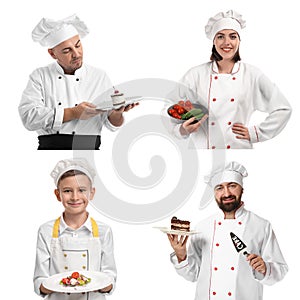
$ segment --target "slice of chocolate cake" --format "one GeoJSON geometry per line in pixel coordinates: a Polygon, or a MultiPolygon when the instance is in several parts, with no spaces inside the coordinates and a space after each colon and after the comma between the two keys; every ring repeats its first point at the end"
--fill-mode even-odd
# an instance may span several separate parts
{"type": "Polygon", "coordinates": [[[190,221],[185,220],[181,220],[174,216],[173,216],[171,220],[171,230],[178,230],[187,232],[190,231],[190,221]]]}

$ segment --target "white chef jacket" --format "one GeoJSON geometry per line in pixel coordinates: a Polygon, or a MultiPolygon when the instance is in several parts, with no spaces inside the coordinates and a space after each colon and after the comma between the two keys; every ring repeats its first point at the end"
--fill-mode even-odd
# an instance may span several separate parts
{"type": "Polygon", "coordinates": [[[263,284],[271,285],[283,279],[288,270],[287,265],[280,250],[278,243],[270,223],[266,220],[247,210],[243,206],[236,211],[235,219],[224,219],[224,215],[222,211],[197,224],[195,230],[201,233],[192,236],[190,241],[186,260],[179,263],[174,253],[171,254],[171,260],[178,274],[190,281],[197,281],[197,285],[195,299],[207,300],[210,299],[222,300],[226,299],[237,300],[261,300],[263,295],[263,284]],[[234,233],[248,246],[245,250],[249,253],[257,254],[262,257],[266,264],[266,276],[253,270],[243,254],[237,252],[233,244],[230,236],[230,232],[234,233]]]}
{"type": "MultiPolygon", "coordinates": [[[[51,247],[53,228],[55,221],[54,219],[40,226],[38,233],[37,241],[36,260],[34,274],[34,289],[37,294],[41,296],[40,290],[40,286],[44,280],[54,274],[53,274],[55,267],[51,265],[51,247]]],[[[114,290],[117,273],[114,257],[113,237],[112,232],[110,227],[102,222],[96,221],[98,228],[101,247],[100,260],[100,266],[99,270],[88,270],[91,271],[101,271],[113,278],[113,289],[108,293],[111,294],[114,290]]],[[[60,219],[59,233],[59,237],[72,237],[75,239],[80,239],[84,238],[89,239],[93,236],[91,221],[90,216],[87,220],[81,227],[75,230],[69,227],[65,222],[62,215],[60,219]]]]}
{"type": "Polygon", "coordinates": [[[76,70],[74,75],[65,74],[61,66],[56,62],[47,66],[36,69],[30,76],[19,106],[19,113],[23,123],[26,128],[31,131],[37,131],[38,135],[46,135],[59,133],[62,134],[73,134],[100,135],[103,124],[110,130],[115,131],[118,127],[113,126],[108,119],[108,111],[87,120],[74,120],[63,123],[64,108],[68,108],[73,107],[84,101],[93,102],[96,97],[101,96],[99,101],[104,102],[110,101],[110,95],[112,92],[112,85],[109,78],[103,70],[84,64],[80,68],[76,70]]]}
{"type": "MultiPolygon", "coordinates": [[[[231,148],[252,148],[253,143],[265,141],[274,137],[281,132],[289,120],[291,113],[291,107],[276,85],[271,82],[260,70],[251,65],[240,62],[235,63],[234,67],[231,74],[218,73],[218,67],[216,62],[209,62],[190,69],[184,76],[181,81],[182,86],[176,92],[178,99],[188,99],[194,102],[198,102],[205,106],[208,110],[209,117],[205,124],[196,132],[191,134],[194,138],[194,142],[197,147],[206,149],[231,148]],[[248,127],[250,136],[250,142],[246,140],[237,139],[236,134],[232,133],[232,126],[236,123],[241,123],[248,127]],[[268,114],[264,121],[259,124],[249,126],[250,118],[254,111],[260,111],[268,114]]],[[[177,137],[182,138],[179,131],[180,125],[174,126],[174,132],[177,137]]]]}

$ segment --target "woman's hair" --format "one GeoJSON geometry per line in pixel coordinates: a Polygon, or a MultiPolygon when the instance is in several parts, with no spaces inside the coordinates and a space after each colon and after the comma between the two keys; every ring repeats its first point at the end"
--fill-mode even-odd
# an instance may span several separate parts
{"type": "Polygon", "coordinates": [[[61,180],[65,179],[65,178],[74,176],[79,175],[83,175],[87,176],[91,184],[92,184],[90,179],[84,172],[77,170],[70,170],[68,171],[67,171],[63,174],[62,175],[59,179],[57,185],[58,186],[61,180]]]}
{"type": "MultiPolygon", "coordinates": [[[[222,57],[217,51],[215,47],[215,45],[213,45],[212,49],[212,53],[210,59],[212,61],[221,61],[223,58],[222,57]]],[[[238,49],[233,58],[233,61],[236,62],[240,61],[241,59],[239,52],[239,49],[238,49]]]]}

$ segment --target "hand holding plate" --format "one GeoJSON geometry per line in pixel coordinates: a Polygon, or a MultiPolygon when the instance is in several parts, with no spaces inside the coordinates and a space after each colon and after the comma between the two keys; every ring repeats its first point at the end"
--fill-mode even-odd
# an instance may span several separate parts
{"type": "Polygon", "coordinates": [[[100,293],[108,293],[112,290],[113,286],[111,283],[110,285],[99,290],[100,293]]]}
{"type": "Polygon", "coordinates": [[[177,258],[179,263],[184,260],[186,259],[187,254],[186,243],[187,245],[188,236],[183,236],[183,235],[179,237],[178,235],[172,234],[167,234],[168,238],[170,242],[171,246],[175,252],[177,258]]]}
{"type": "Polygon", "coordinates": [[[53,291],[44,287],[42,283],[40,286],[40,292],[45,295],[47,295],[53,293],[53,291]]]}
{"type": "Polygon", "coordinates": [[[205,122],[208,117],[208,115],[206,114],[200,119],[202,120],[197,121],[195,117],[193,117],[184,122],[180,127],[180,133],[183,135],[188,135],[198,130],[201,125],[205,122]]]}

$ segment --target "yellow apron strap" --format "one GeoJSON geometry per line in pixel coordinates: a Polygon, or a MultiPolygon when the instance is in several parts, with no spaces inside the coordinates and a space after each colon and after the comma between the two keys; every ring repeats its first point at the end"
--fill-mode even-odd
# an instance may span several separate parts
{"type": "Polygon", "coordinates": [[[60,217],[56,219],[54,224],[52,234],[52,238],[58,238],[59,234],[60,218],[60,217]]]}
{"type": "MultiPolygon", "coordinates": [[[[56,219],[53,227],[52,236],[54,238],[58,238],[59,236],[60,217],[57,219],[56,219]]],[[[97,238],[99,237],[99,233],[98,226],[96,222],[93,218],[90,218],[91,222],[92,228],[93,237],[97,238]]]]}
{"type": "Polygon", "coordinates": [[[92,229],[93,237],[97,238],[99,237],[99,233],[98,226],[95,220],[91,217],[90,219],[91,221],[92,229]]]}

